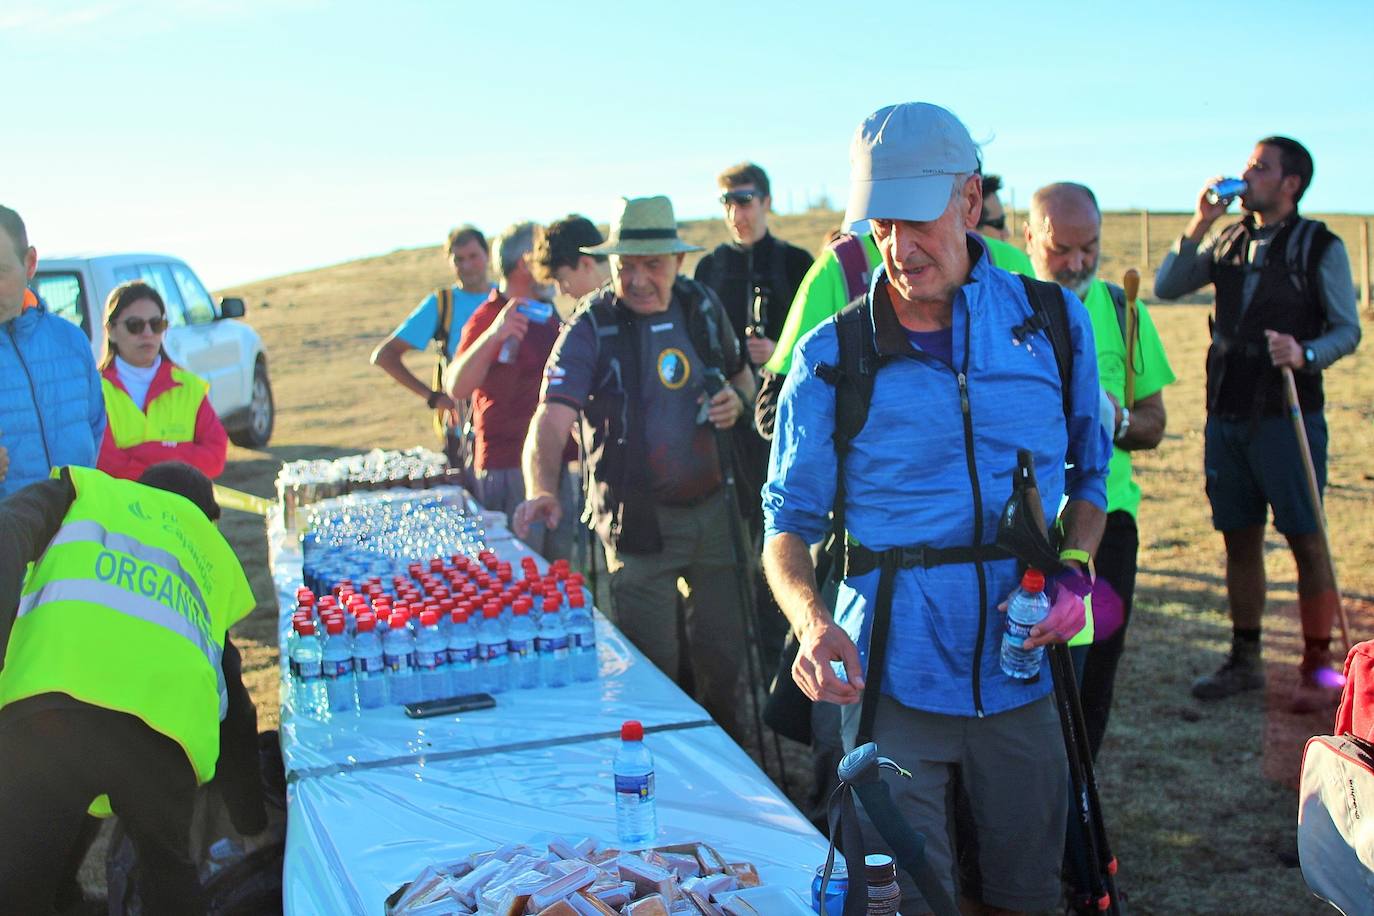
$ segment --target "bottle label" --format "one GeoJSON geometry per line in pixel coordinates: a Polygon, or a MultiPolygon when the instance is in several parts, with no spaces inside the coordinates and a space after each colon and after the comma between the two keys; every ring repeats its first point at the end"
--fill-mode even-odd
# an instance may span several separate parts
{"type": "Polygon", "coordinates": [[[624,801],[632,800],[638,803],[646,803],[653,800],[655,795],[654,778],[654,772],[648,774],[627,776],[615,775],[615,788],[618,798],[624,801]]]}
{"type": "Polygon", "coordinates": [[[289,675],[294,680],[300,678],[300,671],[299,664],[295,658],[288,658],[289,675]]]}
{"type": "Polygon", "coordinates": [[[508,661],[507,656],[507,644],[504,642],[496,643],[482,644],[480,647],[480,652],[487,664],[504,664],[508,661]]]}
{"type": "Polygon", "coordinates": [[[305,681],[317,679],[323,677],[323,666],[321,661],[297,662],[297,676],[299,680],[305,681]]]}
{"type": "Polygon", "coordinates": [[[531,640],[524,639],[508,641],[508,649],[513,661],[524,661],[530,656],[533,647],[531,640]]]}
{"type": "Polygon", "coordinates": [[[1007,631],[1007,636],[1014,641],[1015,647],[1019,649],[1023,646],[1025,640],[1030,637],[1032,626],[1008,618],[1007,631]]]}
{"type": "Polygon", "coordinates": [[[411,665],[411,660],[409,654],[398,654],[385,653],[383,657],[385,667],[394,674],[403,672],[409,672],[411,665]]]}
{"type": "Polygon", "coordinates": [[[594,633],[590,630],[583,633],[577,634],[570,634],[570,643],[577,651],[582,652],[594,651],[596,644],[594,633]]]}
{"type": "Polygon", "coordinates": [[[323,665],[323,676],[328,679],[337,679],[346,677],[353,672],[354,669],[352,657],[345,659],[339,659],[331,660],[327,663],[323,665]]]}
{"type": "Polygon", "coordinates": [[[359,657],[355,660],[356,668],[360,673],[366,675],[382,674],[386,669],[383,657],[379,655],[374,656],[359,657]]]}
{"type": "Polygon", "coordinates": [[[567,635],[553,637],[540,637],[536,639],[536,651],[541,655],[550,655],[555,659],[559,660],[569,657],[569,639],[567,635]]]}
{"type": "Polygon", "coordinates": [[[415,655],[415,666],[418,670],[425,671],[434,671],[438,669],[442,663],[440,659],[440,653],[427,651],[417,651],[415,655]]]}
{"type": "Polygon", "coordinates": [[[450,666],[465,668],[473,667],[477,658],[477,649],[475,645],[460,647],[449,647],[448,652],[448,662],[450,666]]]}

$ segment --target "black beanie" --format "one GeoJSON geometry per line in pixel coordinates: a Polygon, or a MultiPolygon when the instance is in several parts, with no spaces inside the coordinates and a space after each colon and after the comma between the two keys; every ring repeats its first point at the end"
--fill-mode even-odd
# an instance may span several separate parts
{"type": "Polygon", "coordinates": [[[214,497],[213,484],[205,474],[189,464],[178,461],[168,461],[151,466],[139,477],[139,483],[183,496],[200,508],[210,521],[217,521],[220,516],[220,509],[214,497]]]}

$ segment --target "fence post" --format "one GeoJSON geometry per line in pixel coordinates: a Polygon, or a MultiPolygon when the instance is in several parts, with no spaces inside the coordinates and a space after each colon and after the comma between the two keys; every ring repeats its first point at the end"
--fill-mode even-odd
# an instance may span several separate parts
{"type": "Polygon", "coordinates": [[[1140,228],[1141,238],[1141,255],[1140,259],[1142,271],[1148,272],[1150,268],[1150,237],[1149,214],[1148,209],[1142,209],[1141,214],[1141,224],[1140,228]]]}
{"type": "Polygon", "coordinates": [[[1368,220],[1362,219],[1360,227],[1361,268],[1362,299],[1364,308],[1368,312],[1371,308],[1371,295],[1369,238],[1370,234],[1368,220]]]}

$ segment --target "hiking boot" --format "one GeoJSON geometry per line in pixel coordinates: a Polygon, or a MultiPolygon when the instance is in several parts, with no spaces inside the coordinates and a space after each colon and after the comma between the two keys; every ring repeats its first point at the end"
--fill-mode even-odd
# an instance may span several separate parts
{"type": "Polygon", "coordinates": [[[1259,643],[1234,641],[1225,663],[1214,673],[1200,678],[1194,682],[1191,692],[1194,697],[1200,700],[1214,700],[1226,698],[1241,692],[1262,688],[1266,684],[1259,643]]]}
{"type": "Polygon", "coordinates": [[[1296,714],[1304,714],[1334,710],[1339,703],[1342,691],[1343,679],[1340,674],[1330,667],[1330,651],[1306,651],[1299,667],[1299,680],[1290,700],[1289,711],[1296,714]]]}

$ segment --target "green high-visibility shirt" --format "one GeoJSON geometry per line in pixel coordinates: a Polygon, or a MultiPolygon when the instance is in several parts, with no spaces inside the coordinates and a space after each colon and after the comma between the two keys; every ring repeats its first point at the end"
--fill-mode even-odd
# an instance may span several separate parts
{"type": "MultiPolygon", "coordinates": [[[[1099,279],[1094,282],[1084,303],[1090,316],[1096,345],[1100,383],[1119,403],[1124,401],[1125,379],[1125,342],[1114,304],[1105,282],[1099,279]]],[[[1139,340],[1135,355],[1135,397],[1137,401],[1157,393],[1176,380],[1145,302],[1138,300],[1139,340]]],[[[1107,483],[1107,512],[1125,510],[1133,516],[1137,515],[1141,497],[1140,487],[1133,479],[1130,453],[1114,446],[1107,483]]]]}
{"type": "MultiPolygon", "coordinates": [[[[784,375],[790,367],[793,352],[800,338],[812,329],[844,308],[850,302],[844,271],[833,250],[827,248],[813,263],[801,282],[788,314],[775,351],[765,368],[778,375],[784,375]]],[[[1011,244],[995,239],[984,238],[995,266],[1011,272],[1033,277],[1034,273],[1027,255],[1011,244]]],[[[861,239],[870,272],[880,262],[880,256],[872,235],[861,235],[861,239]]]]}

